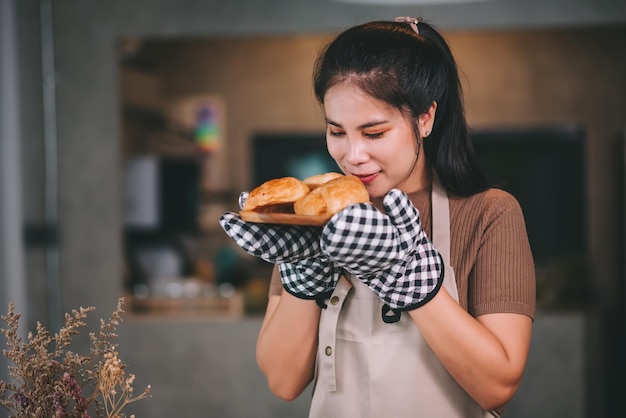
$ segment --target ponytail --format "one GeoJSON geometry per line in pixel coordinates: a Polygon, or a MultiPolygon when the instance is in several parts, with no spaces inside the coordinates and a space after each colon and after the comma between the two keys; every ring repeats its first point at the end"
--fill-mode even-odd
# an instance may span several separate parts
{"type": "Polygon", "coordinates": [[[417,23],[418,33],[407,23],[377,21],[363,24],[344,31],[322,50],[316,62],[314,72],[314,89],[318,101],[323,104],[324,97],[329,88],[349,78],[365,92],[373,97],[386,102],[415,120],[429,109],[433,102],[437,102],[434,126],[428,138],[424,140],[425,157],[437,173],[442,183],[449,193],[461,196],[468,196],[486,190],[490,185],[479,164],[472,145],[464,113],[461,87],[456,62],[445,40],[434,27],[421,21],[417,23]]]}

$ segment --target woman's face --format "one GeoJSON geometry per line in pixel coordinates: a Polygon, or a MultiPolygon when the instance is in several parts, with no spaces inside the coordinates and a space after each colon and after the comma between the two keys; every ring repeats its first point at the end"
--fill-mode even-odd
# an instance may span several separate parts
{"type": "Polygon", "coordinates": [[[392,188],[397,188],[406,192],[412,192],[423,187],[425,168],[423,152],[416,165],[417,143],[411,120],[392,106],[367,94],[350,82],[343,82],[330,88],[324,97],[324,106],[327,125],[326,139],[329,153],[345,174],[358,176],[366,187],[372,199],[382,197],[392,188]]]}

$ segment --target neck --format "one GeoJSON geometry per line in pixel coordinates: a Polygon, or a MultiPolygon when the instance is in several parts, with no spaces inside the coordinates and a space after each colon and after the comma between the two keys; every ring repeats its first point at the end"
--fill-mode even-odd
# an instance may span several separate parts
{"type": "Polygon", "coordinates": [[[418,152],[415,162],[406,178],[395,187],[408,194],[423,189],[431,184],[430,166],[427,162],[425,156],[418,152]]]}

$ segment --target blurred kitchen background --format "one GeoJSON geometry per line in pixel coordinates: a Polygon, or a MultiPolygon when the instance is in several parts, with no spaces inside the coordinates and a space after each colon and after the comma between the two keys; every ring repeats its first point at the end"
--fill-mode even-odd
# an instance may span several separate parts
{"type": "MultiPolygon", "coordinates": [[[[457,57],[465,92],[466,110],[476,147],[494,182],[516,195],[522,204],[537,265],[538,308],[528,368],[518,394],[509,405],[506,417],[624,417],[623,397],[626,377],[625,264],[626,4],[623,0],[399,0],[395,2],[344,0],[115,0],[101,1],[3,0],[0,7],[0,308],[13,301],[30,330],[38,320],[55,331],[61,326],[63,313],[80,306],[96,306],[91,325],[110,314],[119,296],[125,296],[126,319],[119,328],[119,352],[137,378],[137,388],[150,384],[154,396],[128,408],[139,417],[306,417],[310,390],[289,404],[273,397],[255,363],[255,343],[266,298],[270,266],[239,252],[216,224],[221,212],[237,209],[237,195],[271,177],[329,171],[333,166],[325,155],[323,115],[312,94],[311,71],[317,52],[337,31],[364,21],[419,14],[442,30],[457,57]]],[[[0,357],[0,378],[6,378],[6,359],[0,357]]]]}

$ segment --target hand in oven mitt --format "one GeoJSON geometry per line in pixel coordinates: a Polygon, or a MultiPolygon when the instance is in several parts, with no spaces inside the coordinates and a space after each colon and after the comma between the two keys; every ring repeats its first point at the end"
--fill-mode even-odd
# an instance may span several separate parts
{"type": "MultiPolygon", "coordinates": [[[[236,213],[226,212],[220,218],[219,222],[223,229],[235,242],[239,246],[250,255],[260,258],[271,263],[278,264],[282,283],[286,291],[301,299],[315,299],[321,307],[324,299],[329,296],[335,288],[341,269],[333,263],[321,252],[320,245],[321,228],[292,225],[261,224],[245,222],[236,213]]],[[[243,192],[238,200],[241,208],[248,193],[243,192]]]]}
{"type": "Polygon", "coordinates": [[[383,198],[384,214],[370,204],[358,204],[350,206],[332,217],[323,229],[321,241],[322,251],[333,261],[355,275],[366,284],[393,310],[406,311],[421,306],[430,300],[439,290],[443,281],[444,266],[442,258],[422,229],[419,213],[406,194],[394,188],[383,198]]]}

